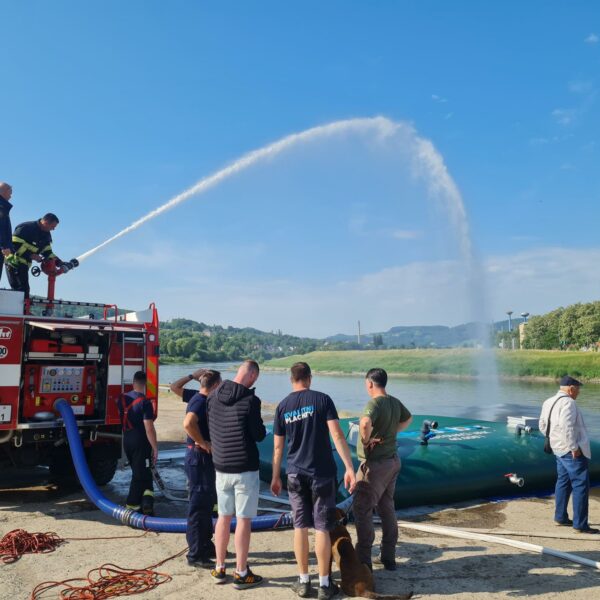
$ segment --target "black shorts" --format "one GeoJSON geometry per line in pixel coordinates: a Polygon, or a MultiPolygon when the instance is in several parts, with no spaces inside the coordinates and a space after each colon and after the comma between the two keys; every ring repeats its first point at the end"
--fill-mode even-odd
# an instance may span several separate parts
{"type": "Polygon", "coordinates": [[[302,474],[287,474],[287,488],[292,510],[294,528],[306,528],[313,527],[319,531],[331,531],[335,525],[336,501],[336,484],[335,477],[313,477],[302,474]]]}

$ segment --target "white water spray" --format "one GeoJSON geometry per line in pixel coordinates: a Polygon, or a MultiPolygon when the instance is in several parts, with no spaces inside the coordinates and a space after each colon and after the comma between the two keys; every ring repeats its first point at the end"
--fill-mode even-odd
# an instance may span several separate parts
{"type": "MultiPolygon", "coordinates": [[[[289,135],[275,142],[246,154],[228,166],[206,177],[95,247],[78,257],[81,262],[116,240],[133,231],[145,223],[191,198],[205,192],[237,174],[261,162],[271,159],[296,146],[344,134],[365,134],[375,136],[376,140],[384,141],[400,134],[406,143],[415,176],[425,182],[429,195],[442,206],[455,233],[466,271],[467,294],[471,303],[471,314],[475,321],[487,322],[484,305],[484,287],[480,267],[474,258],[466,210],[458,188],[449,173],[442,157],[431,141],[418,135],[414,127],[404,122],[397,122],[381,116],[371,118],[359,118],[337,121],[289,135]]],[[[495,360],[485,352],[479,359],[479,372],[495,378],[495,360]]],[[[488,337],[486,332],[483,339],[488,337]]]]}
{"type": "Polygon", "coordinates": [[[400,133],[407,137],[413,151],[411,154],[415,173],[426,182],[430,194],[442,204],[457,235],[462,256],[470,270],[473,258],[467,217],[463,201],[456,185],[449,174],[442,157],[430,141],[419,136],[411,125],[379,116],[371,118],[360,118],[337,121],[289,135],[275,142],[246,154],[228,166],[202,179],[194,185],[134,222],[123,230],[78,257],[80,263],[109,244],[139,227],[145,223],[185,201],[204,192],[246,169],[265,160],[273,158],[292,147],[325,138],[348,133],[373,134],[380,139],[386,139],[400,133]]]}

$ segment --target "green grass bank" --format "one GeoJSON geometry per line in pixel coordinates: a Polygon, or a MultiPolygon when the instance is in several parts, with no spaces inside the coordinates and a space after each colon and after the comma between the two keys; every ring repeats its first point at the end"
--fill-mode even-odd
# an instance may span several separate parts
{"type": "MultiPolygon", "coordinates": [[[[271,360],[263,364],[267,368],[288,368],[297,361],[307,361],[315,372],[340,373],[338,374],[363,373],[375,366],[383,368],[391,374],[468,378],[480,376],[478,357],[483,351],[470,349],[424,350],[411,350],[327,351],[321,351],[271,360]]],[[[499,375],[508,378],[534,378],[554,380],[567,373],[588,382],[600,382],[600,353],[589,352],[542,351],[536,350],[517,350],[513,351],[495,351],[496,361],[499,375]]]]}

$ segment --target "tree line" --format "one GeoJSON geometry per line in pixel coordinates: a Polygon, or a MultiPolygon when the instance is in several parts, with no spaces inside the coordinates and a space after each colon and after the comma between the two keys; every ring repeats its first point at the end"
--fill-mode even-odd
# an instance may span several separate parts
{"type": "Polygon", "coordinates": [[[597,350],[600,339],[600,301],[586,303],[579,303],[565,307],[561,307],[543,315],[531,317],[526,326],[523,347],[529,349],[580,349],[584,348],[597,350]]]}
{"type": "Polygon", "coordinates": [[[161,356],[166,362],[188,360],[201,362],[208,361],[232,361],[250,358],[260,361],[296,354],[304,354],[321,348],[324,343],[320,340],[300,337],[284,334],[280,331],[272,332],[265,332],[252,328],[237,328],[229,326],[210,325],[188,319],[179,318],[160,323],[160,336],[161,356]]]}

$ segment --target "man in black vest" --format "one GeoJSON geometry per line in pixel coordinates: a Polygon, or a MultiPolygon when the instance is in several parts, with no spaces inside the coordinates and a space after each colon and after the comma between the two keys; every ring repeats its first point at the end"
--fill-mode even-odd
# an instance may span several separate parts
{"type": "Polygon", "coordinates": [[[10,212],[13,206],[9,201],[12,195],[12,187],[8,184],[4,182],[0,182],[0,280],[2,275],[4,259],[12,254],[14,250],[12,242],[12,230],[10,218],[10,212]]]}
{"type": "Polygon", "coordinates": [[[248,360],[241,365],[233,381],[227,380],[208,396],[207,413],[213,460],[216,472],[216,483],[218,510],[218,520],[215,529],[216,565],[210,574],[217,584],[226,583],[225,558],[230,535],[230,526],[234,513],[237,518],[235,534],[236,562],[233,584],[236,589],[250,588],[262,584],[263,578],[251,572],[247,563],[252,519],[257,515],[259,487],[259,456],[257,444],[265,438],[266,432],[261,416],[261,401],[255,394],[253,386],[259,375],[259,365],[254,361],[248,360]]]}

